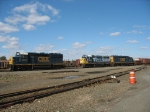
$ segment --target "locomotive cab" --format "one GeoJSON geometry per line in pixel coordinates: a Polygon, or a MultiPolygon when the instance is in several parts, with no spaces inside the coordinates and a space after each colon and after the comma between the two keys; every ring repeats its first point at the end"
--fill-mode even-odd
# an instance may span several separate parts
{"type": "Polygon", "coordinates": [[[80,57],[80,66],[85,67],[89,65],[89,64],[93,62],[93,59],[91,55],[83,55],[81,59],[80,57]]]}
{"type": "Polygon", "coordinates": [[[93,59],[91,55],[83,55],[81,59],[80,58],[80,63],[83,64],[87,64],[93,62],[93,59]]]}
{"type": "Polygon", "coordinates": [[[15,64],[28,64],[28,55],[29,54],[25,53],[16,52],[15,60],[15,64]]]}
{"type": "Polygon", "coordinates": [[[32,68],[27,65],[28,63],[28,55],[25,53],[16,52],[16,53],[15,57],[10,57],[9,62],[9,63],[11,70],[24,70],[26,68],[32,68]]]}
{"type": "Polygon", "coordinates": [[[80,58],[80,64],[88,64],[88,60],[87,62],[86,58],[80,58]]]}

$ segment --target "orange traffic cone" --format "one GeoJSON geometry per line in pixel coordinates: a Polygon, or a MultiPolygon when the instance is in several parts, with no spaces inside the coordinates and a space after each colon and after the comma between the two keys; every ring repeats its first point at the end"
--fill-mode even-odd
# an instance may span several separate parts
{"type": "Polygon", "coordinates": [[[135,73],[133,69],[131,72],[130,70],[130,79],[129,80],[130,84],[135,84],[136,82],[135,73]]]}

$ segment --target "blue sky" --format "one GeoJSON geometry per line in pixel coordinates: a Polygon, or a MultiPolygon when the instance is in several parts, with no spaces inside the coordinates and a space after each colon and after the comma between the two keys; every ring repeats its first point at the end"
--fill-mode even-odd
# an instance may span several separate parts
{"type": "Polygon", "coordinates": [[[80,58],[83,54],[94,55],[123,55],[132,56],[133,58],[137,58],[141,57],[146,58],[150,58],[150,0],[0,0],[0,56],[6,55],[8,59],[10,56],[14,56],[17,51],[22,52],[36,52],[57,53],[61,53],[64,55],[64,59],[76,59],[80,58]]]}

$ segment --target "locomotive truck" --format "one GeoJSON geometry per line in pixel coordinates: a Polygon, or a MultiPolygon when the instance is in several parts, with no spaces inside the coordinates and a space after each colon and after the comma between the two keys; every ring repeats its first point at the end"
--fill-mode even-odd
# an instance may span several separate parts
{"type": "Polygon", "coordinates": [[[28,70],[26,69],[30,70],[38,68],[62,68],[64,67],[63,60],[63,54],[57,53],[33,53],[35,52],[24,53],[16,52],[16,53],[15,57],[11,57],[9,60],[9,64],[10,68],[12,71],[15,70],[28,70]]]}

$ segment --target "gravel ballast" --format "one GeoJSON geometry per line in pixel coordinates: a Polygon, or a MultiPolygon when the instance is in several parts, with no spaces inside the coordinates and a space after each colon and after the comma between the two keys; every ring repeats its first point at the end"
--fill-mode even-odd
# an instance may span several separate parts
{"type": "MultiPolygon", "coordinates": [[[[150,68],[148,65],[147,68],[140,71],[136,72],[136,77],[137,83],[135,84],[130,84],[129,81],[129,74],[119,77],[120,83],[114,82],[99,84],[92,84],[94,85],[88,87],[84,87],[77,89],[57,94],[51,95],[51,96],[35,100],[31,103],[27,103],[19,104],[12,106],[6,109],[1,110],[1,111],[10,112],[22,112],[26,111],[47,112],[106,112],[111,110],[111,109],[116,103],[121,102],[122,99],[129,97],[135,94],[136,92],[141,91],[145,88],[148,88],[150,85],[150,75],[149,77],[150,68]]],[[[20,91],[29,88],[41,87],[48,86],[52,86],[52,85],[65,83],[73,81],[81,80],[88,77],[95,77],[99,74],[91,75],[89,75],[84,72],[86,72],[102,70],[103,71],[109,67],[104,67],[106,68],[97,68],[83,69],[85,70],[80,69],[79,72],[68,73],[68,77],[70,75],[74,76],[77,75],[81,75],[81,77],[80,78],[68,79],[63,79],[63,81],[57,77],[60,77],[67,76],[67,73],[61,74],[54,74],[52,75],[46,74],[43,76],[42,72],[34,71],[36,72],[30,71],[26,71],[24,75],[22,72],[18,72],[6,73],[5,77],[3,72],[0,73],[1,78],[0,87],[0,92],[3,93],[7,93],[20,90],[20,91]]],[[[119,70],[127,69],[127,67],[121,67],[123,68],[119,70]]],[[[114,70],[115,73],[118,70],[114,70]]],[[[113,71],[112,69],[110,72],[113,71]]]]}

